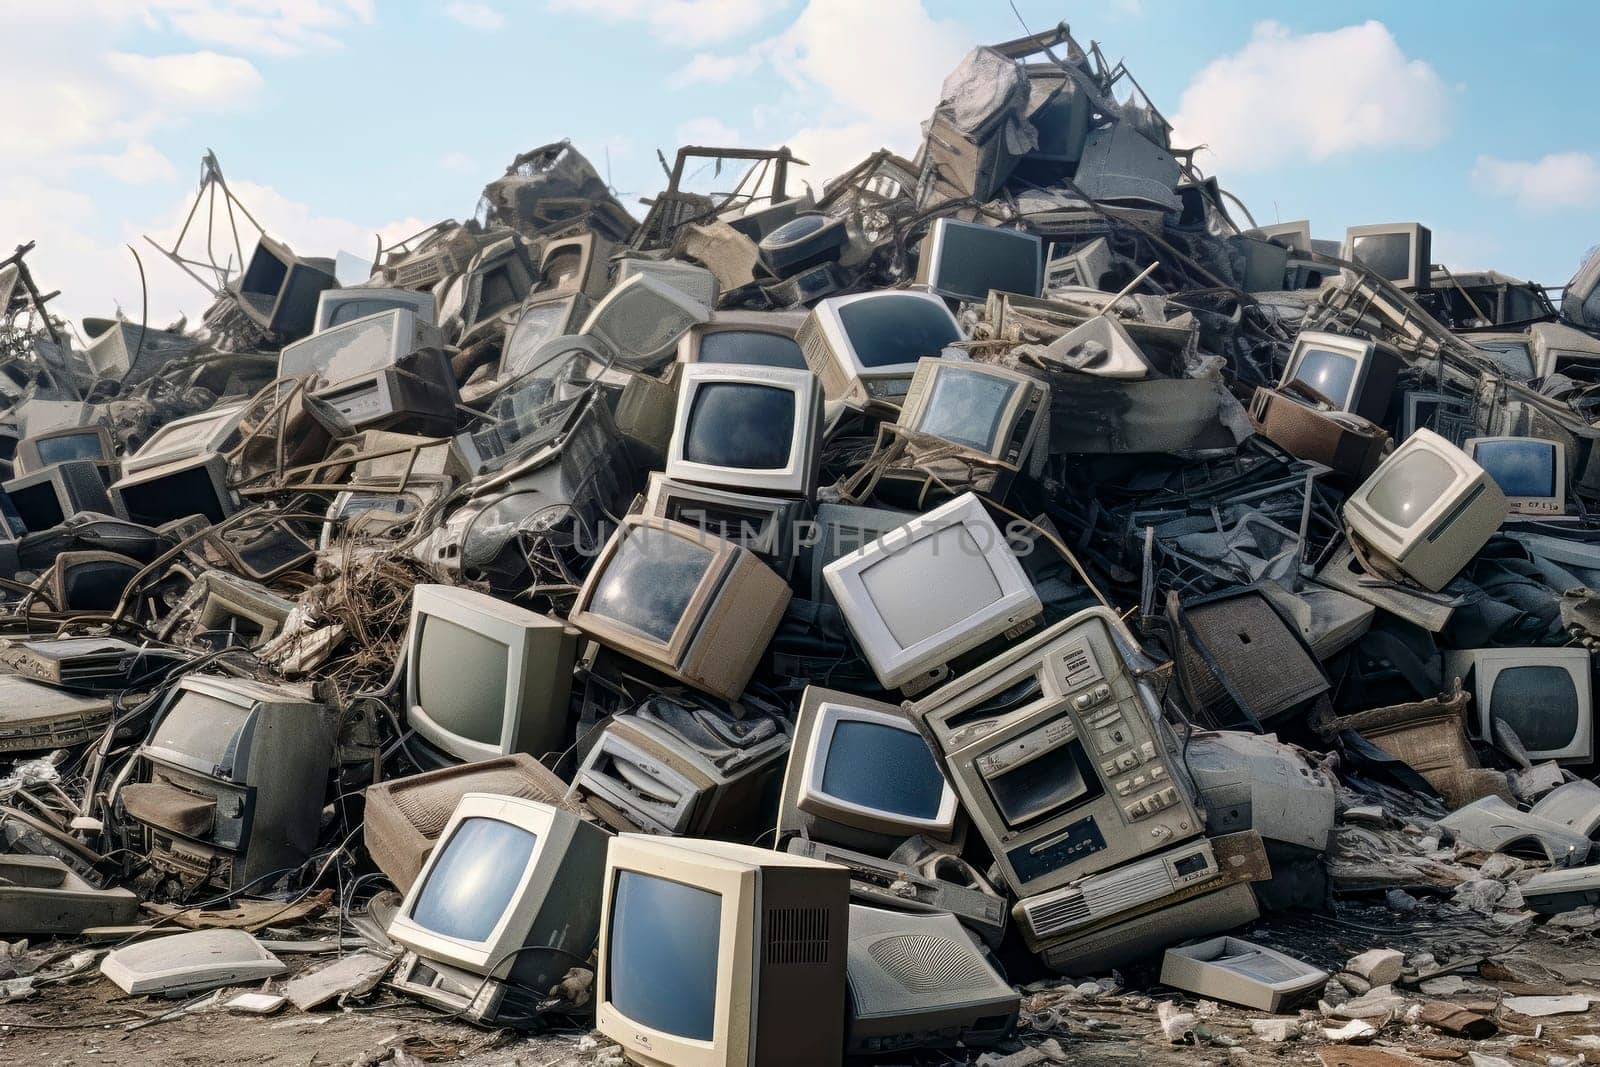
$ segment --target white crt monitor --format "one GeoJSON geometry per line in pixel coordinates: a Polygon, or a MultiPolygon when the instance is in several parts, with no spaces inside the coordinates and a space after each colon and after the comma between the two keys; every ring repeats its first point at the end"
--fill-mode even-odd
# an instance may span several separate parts
{"type": "Polygon", "coordinates": [[[1486,471],[1444,438],[1428,429],[1416,429],[1346,501],[1343,514],[1349,531],[1362,541],[1374,563],[1387,566],[1434,593],[1443,589],[1494,534],[1511,510],[1505,496],[1486,471]]]}
{"type": "Polygon", "coordinates": [[[968,492],[912,520],[825,567],[823,576],[879,682],[889,690],[920,681],[919,689],[944,677],[947,661],[1042,613],[1042,604],[1013,552],[976,495],[968,492]]]}
{"type": "Polygon", "coordinates": [[[1050,415],[1050,386],[1037,378],[1001,367],[964,360],[920,359],[896,425],[970,448],[1018,469],[1023,468],[1050,415]]]}
{"type": "Polygon", "coordinates": [[[520,752],[537,756],[563,748],[577,633],[561,621],[471,590],[449,586],[422,584],[414,588],[408,644],[406,701],[408,723],[425,742],[465,763],[520,752]]]}
{"type": "Polygon", "coordinates": [[[1394,390],[1400,366],[1398,358],[1370,341],[1344,335],[1315,331],[1303,331],[1297,337],[1279,385],[1280,389],[1301,381],[1341,410],[1354,413],[1373,422],[1382,424],[1394,390]]]}
{"type": "Polygon", "coordinates": [[[634,273],[614,286],[594,308],[584,323],[581,332],[600,341],[622,365],[631,370],[649,370],[673,353],[680,338],[693,326],[708,319],[711,313],[704,304],[651,274],[634,273]]]}
{"type": "Polygon", "coordinates": [[[607,859],[596,987],[596,1029],[621,1045],[630,1061],[655,1067],[805,1067],[840,1064],[845,1038],[849,870],[842,866],[739,844],[625,834],[611,840],[607,859]]]}
{"type": "Polygon", "coordinates": [[[123,459],[121,470],[124,477],[182,460],[196,458],[209,453],[226,451],[231,445],[248,405],[243,403],[215,407],[207,411],[168,422],[155,431],[136,452],[123,459]]]}
{"type": "Polygon", "coordinates": [[[1566,459],[1564,443],[1540,438],[1501,436],[1468,439],[1464,444],[1465,453],[1487,471],[1508,499],[1512,515],[1521,516],[1557,517],[1566,515],[1566,459]]]}
{"type": "Polygon", "coordinates": [[[1431,231],[1421,224],[1413,222],[1356,226],[1347,228],[1341,258],[1359,263],[1402,289],[1425,290],[1431,285],[1431,231]]]}
{"type": "Polygon", "coordinates": [[[776,494],[809,496],[815,493],[821,452],[823,396],[816,378],[809,370],[751,366],[699,364],[683,368],[665,474],[671,479],[776,494]]]}
{"type": "Polygon", "coordinates": [[[394,288],[358,288],[324,290],[319,297],[313,333],[388,310],[409,309],[422,321],[432,325],[437,325],[435,297],[431,292],[394,288]]]}
{"type": "Polygon", "coordinates": [[[408,308],[396,308],[339,324],[284,347],[279,354],[278,377],[292,377],[315,373],[323,386],[331,386],[389,367],[419,348],[439,345],[439,331],[408,308]]]}
{"type": "Polygon", "coordinates": [[[1503,719],[1516,733],[1531,760],[1586,764],[1594,758],[1594,740],[1591,655],[1585,648],[1496,648],[1446,653],[1446,674],[1463,680],[1473,696],[1477,734],[1486,741],[1494,742],[1493,722],[1503,719]]]}
{"type": "Polygon", "coordinates": [[[942,299],[930,293],[904,290],[891,290],[825,298],[814,307],[797,337],[808,365],[822,382],[826,398],[860,407],[874,400],[897,404],[905,395],[920,358],[940,356],[945,348],[964,339],[958,323],[942,299]]]}

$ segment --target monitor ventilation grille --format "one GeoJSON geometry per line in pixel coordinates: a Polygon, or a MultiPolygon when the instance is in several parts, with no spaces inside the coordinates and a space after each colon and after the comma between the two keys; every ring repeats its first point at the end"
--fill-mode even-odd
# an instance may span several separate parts
{"type": "Polygon", "coordinates": [[[902,934],[883,938],[870,945],[869,952],[887,974],[912,993],[928,994],[983,985],[989,977],[982,961],[972,949],[945,937],[922,934],[902,934]]]}
{"type": "Polygon", "coordinates": [[[768,908],[766,919],[766,962],[770,964],[823,964],[829,961],[830,913],[826,908],[804,907],[768,908]]]}

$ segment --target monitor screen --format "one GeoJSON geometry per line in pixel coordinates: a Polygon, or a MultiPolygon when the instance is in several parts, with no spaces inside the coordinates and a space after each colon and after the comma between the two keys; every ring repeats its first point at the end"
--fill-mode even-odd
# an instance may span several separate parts
{"type": "Polygon", "coordinates": [[[1475,346],[1481,351],[1501,370],[1507,374],[1519,379],[1528,379],[1534,376],[1535,370],[1529,342],[1509,340],[1479,341],[1475,346]]]}
{"type": "Polygon", "coordinates": [[[212,765],[231,763],[234,741],[248,722],[253,708],[200,692],[185,691],[177,700],[158,728],[151,743],[159,748],[212,765]]]}
{"type": "Polygon", "coordinates": [[[726,468],[758,470],[781,470],[789,465],[798,396],[793,390],[744,382],[704,382],[694,390],[682,456],[688,462],[726,468]]]}
{"type": "Polygon", "coordinates": [[[394,333],[404,316],[384,315],[347,325],[335,332],[325,332],[285,348],[280,359],[280,375],[297,376],[314,372],[329,384],[337,384],[351,378],[387,367],[394,361],[394,333]]]}
{"type": "Polygon", "coordinates": [[[834,724],[832,739],[821,775],[820,792],[850,804],[913,819],[930,820],[938,817],[946,782],[924,738],[913,728],[900,728],[877,722],[843,719],[834,724]]]}
{"type": "Polygon", "coordinates": [[[378,297],[376,298],[355,298],[338,301],[334,306],[325,329],[381,312],[394,309],[412,309],[416,306],[414,301],[378,297]]]}
{"type": "Polygon", "coordinates": [[[444,845],[419,891],[410,915],[414,922],[435,934],[470,942],[486,942],[511,904],[538,841],[535,834],[519,826],[489,818],[473,817],[463,819],[444,845]]]}
{"type": "Polygon", "coordinates": [[[197,464],[137,483],[122,486],[119,491],[125,509],[133,521],[153,526],[192,515],[203,515],[214,523],[221,522],[228,512],[228,502],[219,493],[210,468],[204,464],[197,464]]]}
{"type": "Polygon", "coordinates": [[[1358,358],[1348,353],[1336,352],[1308,345],[1302,352],[1292,379],[1304,383],[1339,407],[1348,407],[1359,366],[1358,358]]]}
{"type": "Polygon", "coordinates": [[[103,454],[101,436],[96,432],[91,431],[80,434],[71,434],[40,439],[36,443],[41,465],[48,466],[56,463],[76,460],[101,460],[109,458],[103,454]]]}
{"type": "Polygon", "coordinates": [[[720,894],[656,876],[621,869],[616,875],[607,941],[605,1000],[633,1023],[686,1040],[711,1041],[715,1032],[722,901],[720,894]]]}
{"type": "Polygon", "coordinates": [[[1002,598],[1003,591],[984,554],[964,523],[946,526],[910,544],[890,551],[861,571],[860,580],[874,608],[895,642],[903,649],[943,633],[1002,598]]]}
{"type": "Polygon", "coordinates": [[[1556,490],[1556,447],[1552,442],[1526,439],[1482,442],[1474,448],[1473,459],[1488,472],[1506,496],[1514,498],[1527,497],[1537,498],[1554,497],[1556,490]]]}
{"type": "Polygon", "coordinates": [[[1445,458],[1430,450],[1419,448],[1399,457],[1367,492],[1367,504],[1383,519],[1397,528],[1406,529],[1412,526],[1431,505],[1453,486],[1457,477],[1457,471],[1445,458]]]}
{"type": "Polygon", "coordinates": [[[587,610],[663,645],[669,642],[713,560],[714,550],[650,525],[625,528],[615,553],[592,594],[587,610]]]}
{"type": "Polygon", "coordinates": [[[867,369],[916,363],[922,357],[937,357],[946,346],[961,340],[956,324],[941,303],[907,293],[886,293],[840,305],[838,315],[855,357],[867,369]]]}
{"type": "Polygon", "coordinates": [[[422,630],[417,645],[416,700],[431,721],[461,737],[480,744],[497,745],[501,740],[504,721],[509,648],[455,622],[437,616],[424,615],[417,621],[422,630]]]}
{"type": "Polygon", "coordinates": [[[1037,296],[1040,290],[1040,243],[1029,236],[984,225],[946,225],[943,229],[939,261],[935,268],[935,286],[956,296],[977,300],[985,298],[991,290],[1037,296]]]}
{"type": "Polygon", "coordinates": [[[1570,672],[1565,667],[1549,665],[1528,665],[1504,668],[1495,676],[1489,697],[1489,717],[1506,719],[1526,748],[1533,753],[1559,750],[1570,746],[1581,728],[1579,695],[1570,672]]]}
{"type": "Polygon", "coordinates": [[[141,568],[135,563],[112,560],[94,560],[77,563],[67,563],[60,582],[65,603],[58,607],[80,611],[111,611],[116,608],[126,587],[141,568]]]}
{"type": "Polygon", "coordinates": [[[789,336],[761,331],[731,329],[710,331],[700,337],[698,349],[698,361],[702,363],[756,365],[806,370],[807,365],[799,345],[789,336]]]}
{"type": "Polygon", "coordinates": [[[548,303],[538,304],[526,308],[519,317],[505,345],[500,369],[503,375],[516,376],[533,369],[531,362],[533,357],[544,344],[564,331],[572,308],[571,300],[559,300],[548,303]]]}
{"type": "Polygon", "coordinates": [[[1412,274],[1412,239],[1409,231],[1383,234],[1372,234],[1354,237],[1352,258],[1391,282],[1405,282],[1412,274]]]}
{"type": "Polygon", "coordinates": [[[476,313],[476,321],[481,321],[499,313],[517,303],[520,299],[512,279],[509,266],[502,265],[486,271],[482,277],[479,302],[476,313]]]}
{"type": "Polygon", "coordinates": [[[1011,398],[1022,385],[974,370],[952,366],[940,366],[935,374],[932,391],[917,429],[945,440],[969,446],[981,452],[995,451],[1003,417],[1011,398]]]}

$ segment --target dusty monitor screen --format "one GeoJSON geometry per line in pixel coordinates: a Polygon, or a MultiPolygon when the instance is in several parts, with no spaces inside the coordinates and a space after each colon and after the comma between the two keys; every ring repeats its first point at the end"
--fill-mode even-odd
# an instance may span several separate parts
{"type": "Polygon", "coordinates": [[[996,447],[1002,419],[1012,396],[1021,388],[1019,384],[967,369],[941,367],[935,379],[925,412],[917,429],[955,443],[967,445],[981,452],[992,452],[996,447]]]}
{"type": "Polygon", "coordinates": [[[632,1022],[683,1039],[709,1041],[714,1037],[722,899],[719,894],[656,876],[621,869],[616,875],[607,946],[607,1001],[632,1022]]]}
{"type": "Polygon", "coordinates": [[[417,895],[411,914],[412,921],[436,934],[469,942],[487,941],[512,901],[536,845],[538,836],[526,829],[494,819],[476,817],[463,819],[447,842],[417,895]]]}
{"type": "Polygon", "coordinates": [[[285,376],[296,376],[314,372],[331,385],[387,367],[392,363],[394,352],[394,330],[401,316],[383,316],[368,321],[352,323],[334,332],[326,332],[284,349],[279,372],[285,376]]]}
{"type": "Polygon", "coordinates": [[[587,610],[659,644],[668,644],[714,557],[713,549],[654,527],[640,526],[627,529],[592,596],[587,610]]]}
{"type": "Polygon", "coordinates": [[[1304,351],[1294,373],[1293,380],[1306,384],[1336,405],[1346,406],[1349,401],[1358,368],[1358,359],[1347,353],[1335,352],[1309,345],[1304,351]]]}
{"type": "Polygon", "coordinates": [[[903,649],[944,633],[1003,597],[1002,589],[981,549],[964,524],[949,525],[904,547],[897,547],[863,570],[860,576],[865,592],[894,641],[903,649]]]}
{"type": "Polygon", "coordinates": [[[961,339],[956,326],[942,304],[909,294],[889,293],[844,304],[838,308],[839,318],[857,360],[867,369],[915,363],[921,357],[937,357],[943,348],[961,339]]]}
{"type": "Polygon", "coordinates": [[[1429,450],[1419,449],[1400,458],[1368,492],[1367,503],[1380,517],[1400,529],[1409,529],[1421,516],[1456,481],[1456,471],[1446,459],[1429,450]]]}
{"type": "Polygon", "coordinates": [[[731,382],[709,382],[699,385],[693,395],[683,451],[685,461],[726,468],[757,470],[784,469],[789,463],[796,413],[796,394],[790,390],[765,385],[731,382]]]}
{"type": "Polygon", "coordinates": [[[1556,450],[1554,444],[1533,440],[1481,442],[1474,451],[1474,460],[1487,471],[1507,497],[1554,497],[1556,490],[1556,450]]]}
{"type": "Polygon", "coordinates": [[[749,330],[717,330],[705,333],[699,340],[698,361],[702,363],[754,365],[807,370],[803,353],[795,341],[785,335],[749,330]]]}
{"type": "Polygon", "coordinates": [[[202,693],[190,691],[181,696],[158,728],[151,743],[157,747],[198,760],[219,764],[230,762],[234,740],[247,723],[252,712],[251,708],[202,693]]]}
{"type": "Polygon", "coordinates": [[[107,459],[102,450],[102,441],[97,433],[91,432],[82,434],[73,434],[41,439],[36,444],[41,464],[45,466],[73,460],[100,460],[107,459]]]}
{"type": "Polygon", "coordinates": [[[1040,247],[1038,242],[1026,236],[984,225],[949,225],[944,227],[936,280],[937,288],[954,296],[972,300],[983,300],[991,290],[1037,296],[1040,289],[1040,247]]]}
{"type": "Polygon", "coordinates": [[[501,363],[502,373],[511,376],[519,375],[533,369],[532,358],[545,343],[563,332],[572,307],[571,302],[565,300],[531,306],[524,310],[513,328],[505,347],[501,363]]]}
{"type": "Polygon", "coordinates": [[[938,818],[945,782],[924,739],[914,730],[901,729],[880,723],[845,719],[836,722],[818,787],[821,793],[853,805],[908,818],[928,820],[938,818]]]}
{"type": "Polygon", "coordinates": [[[480,744],[499,744],[502,734],[509,648],[453,621],[425,614],[417,623],[423,628],[418,643],[416,674],[417,701],[429,719],[458,736],[480,744]]]}
{"type": "Polygon", "coordinates": [[[1559,750],[1570,745],[1580,729],[1580,700],[1571,675],[1566,668],[1552,665],[1529,665],[1506,668],[1496,675],[1490,693],[1490,716],[1505,719],[1514,729],[1525,747],[1534,752],[1559,750]]]}
{"type": "Polygon", "coordinates": [[[1391,282],[1402,282],[1409,278],[1412,270],[1412,240],[1409,233],[1359,235],[1354,238],[1352,258],[1391,282]]]}

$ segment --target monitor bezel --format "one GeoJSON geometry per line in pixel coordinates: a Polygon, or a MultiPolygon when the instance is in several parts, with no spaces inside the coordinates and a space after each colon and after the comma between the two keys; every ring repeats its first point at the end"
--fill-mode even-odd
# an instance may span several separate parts
{"type": "Polygon", "coordinates": [[[283,348],[280,352],[277,374],[279,378],[314,376],[318,384],[317,391],[335,388],[345,383],[370,376],[375,371],[367,370],[352,376],[335,380],[325,377],[325,370],[314,367],[301,372],[286,371],[286,362],[298,348],[319,343],[327,343],[327,339],[338,333],[356,328],[386,317],[394,323],[388,333],[389,351],[386,362],[378,371],[391,367],[400,359],[416,349],[418,318],[410,308],[394,308],[349,321],[312,334],[283,348]]]}
{"type": "Polygon", "coordinates": [[[1302,331],[1296,337],[1293,349],[1278,384],[1279,390],[1286,390],[1295,379],[1295,374],[1307,351],[1314,347],[1353,357],[1356,362],[1356,368],[1346,397],[1326,397],[1342,411],[1352,411],[1355,401],[1361,395],[1374,357],[1375,343],[1350,336],[1316,331],[1302,331]]]}
{"type": "Polygon", "coordinates": [[[80,461],[84,460],[104,465],[117,463],[117,457],[114,441],[109,429],[101,423],[68,427],[61,427],[20,438],[17,444],[14,462],[17,474],[24,475],[35,473],[50,465],[43,462],[39,452],[39,442],[65,437],[91,435],[96,437],[100,446],[100,454],[96,457],[76,457],[80,461]]]}
{"type": "Polygon", "coordinates": [[[1040,298],[1043,293],[1045,266],[1043,256],[1043,243],[1038,235],[945,217],[936,218],[920,254],[918,278],[931,292],[950,299],[971,303],[984,302],[988,297],[988,291],[981,294],[965,292],[948,287],[942,282],[943,269],[942,254],[946,235],[950,230],[958,228],[982,232],[987,235],[1002,234],[1019,240],[1019,246],[1024,243],[1031,245],[1035,262],[1034,285],[1021,295],[1040,298]]]}
{"type": "Polygon", "coordinates": [[[1428,532],[1457,506],[1479,479],[1489,477],[1485,471],[1442,436],[1425,428],[1416,428],[1351,495],[1345,503],[1345,516],[1352,530],[1392,559],[1399,560],[1426,539],[1428,532]],[[1456,471],[1457,477],[1450,485],[1438,487],[1435,498],[1409,527],[1398,527],[1378,514],[1368,501],[1371,492],[1386,474],[1411,451],[1428,451],[1442,458],[1456,471]]]}
{"type": "Polygon", "coordinates": [[[956,336],[952,344],[965,340],[966,336],[959,323],[942,298],[930,293],[907,289],[891,289],[824,298],[818,302],[811,313],[829,351],[852,385],[864,388],[868,382],[903,378],[910,379],[923,355],[916,361],[870,368],[864,367],[850,342],[838,310],[859,301],[889,298],[912,298],[925,301],[937,307],[948,317],[956,336]]]}
{"type": "MultiPolygon", "coordinates": [[[[214,765],[199,758],[156,744],[161,729],[173,710],[186,694],[192,693],[224,702],[247,710],[253,715],[259,712],[263,705],[271,703],[307,704],[311,701],[298,699],[288,700],[283,695],[264,692],[244,680],[199,674],[184,676],[162,705],[159,713],[149,730],[148,739],[140,749],[144,757],[166,765],[188,769],[207,776],[213,776],[217,770],[214,765]]],[[[239,778],[246,768],[236,767],[233,774],[239,778]]],[[[248,719],[243,729],[249,729],[248,719]]]]}
{"type": "MultiPolygon", "coordinates": [[[[509,351],[517,329],[529,313],[552,305],[567,304],[558,331],[538,347],[528,353],[529,364],[551,341],[559,337],[570,336],[575,332],[574,320],[587,299],[582,292],[571,290],[554,290],[531,295],[515,309],[515,317],[508,324],[502,349],[501,363],[496,372],[496,380],[512,373],[512,368],[505,364],[504,360],[509,351]]],[[[533,364],[515,373],[520,376],[537,369],[533,364]]]]}
{"type": "Polygon", "coordinates": [[[671,671],[679,671],[690,654],[702,623],[717,602],[725,576],[737,562],[739,553],[746,550],[718,536],[677,521],[631,514],[626,517],[596,558],[569,615],[570,623],[604,643],[666,666],[671,671]],[[591,611],[589,607],[594,594],[625,538],[635,529],[646,526],[710,549],[713,553],[705,575],[691,597],[669,640],[661,643],[591,611]]]}
{"type": "MultiPolygon", "coordinates": [[[[805,321],[806,314],[802,312],[774,311],[714,311],[710,319],[692,327],[679,339],[676,360],[679,364],[699,364],[701,341],[709,334],[728,332],[761,333],[784,337],[798,344],[798,334],[805,321]]],[[[712,364],[723,367],[745,364],[712,364]]],[[[804,370],[804,355],[801,351],[801,362],[804,370]]]]}
{"type": "Polygon", "coordinates": [[[173,420],[156,429],[139,449],[122,461],[122,472],[124,476],[141,472],[181,460],[218,451],[244,418],[249,404],[244,402],[209,409],[201,413],[173,420]],[[216,429],[202,444],[177,450],[163,444],[165,440],[190,427],[216,421],[216,429]]]}
{"type": "Polygon", "coordinates": [[[1463,654],[1474,672],[1473,694],[1479,737],[1492,742],[1492,707],[1490,699],[1495,679],[1506,670],[1526,666],[1551,666],[1564,668],[1572,678],[1579,703],[1578,713],[1580,724],[1571,744],[1555,750],[1528,750],[1527,755],[1535,761],[1551,760],[1584,765],[1594,758],[1594,704],[1590,652],[1582,648],[1559,648],[1513,648],[1472,650],[1463,654]]]}
{"type": "MultiPolygon", "coordinates": [[[[1426,242],[1430,250],[1426,258],[1431,259],[1431,229],[1418,222],[1371,224],[1347,227],[1344,241],[1341,247],[1341,258],[1351,263],[1359,263],[1354,254],[1355,239],[1363,237],[1405,234],[1411,240],[1409,272],[1406,278],[1388,281],[1398,288],[1410,291],[1431,288],[1431,263],[1418,261],[1423,260],[1422,247],[1426,242]]],[[[1352,272],[1346,270],[1341,273],[1348,275],[1352,272]]]]}
{"type": "Polygon", "coordinates": [[[674,480],[808,497],[815,492],[821,439],[823,402],[820,383],[809,370],[730,364],[696,364],[685,367],[680,377],[678,396],[665,473],[674,480]],[[788,449],[788,463],[782,468],[767,469],[724,467],[690,461],[683,456],[697,389],[710,384],[750,385],[785,390],[793,395],[795,416],[788,449]]]}
{"type": "Polygon", "coordinates": [[[953,657],[976,646],[1042,611],[1038,595],[1000,530],[975,494],[969,492],[913,519],[824,567],[824,577],[850,628],[879,681],[888,689],[897,688],[923,671],[943,665],[953,657]],[[1001,590],[999,599],[959,620],[947,629],[903,648],[876,612],[861,580],[862,573],[889,555],[905,550],[916,542],[957,525],[966,526],[1001,590]]]}
{"type": "Polygon", "coordinates": [[[714,487],[675,480],[660,472],[651,472],[648,479],[643,514],[655,518],[667,519],[666,510],[672,499],[703,501],[710,504],[764,511],[768,514],[757,537],[763,543],[770,541],[771,549],[759,548],[741,542],[732,542],[759,556],[787,558],[793,557],[793,536],[788,523],[803,503],[797,499],[740,493],[714,487]]]}
{"type": "MultiPolygon", "coordinates": [[[[330,321],[340,306],[353,301],[374,299],[391,300],[404,304],[406,308],[389,308],[384,310],[411,310],[419,318],[431,325],[437,325],[437,305],[433,292],[393,287],[377,287],[367,288],[356,287],[323,290],[319,295],[312,333],[307,336],[314,336],[331,328],[330,321]]],[[[353,322],[384,312],[375,312],[349,321],[353,322]]],[[[349,323],[338,323],[343,326],[349,323]]]]}
{"type": "MultiPolygon", "coordinates": [[[[975,361],[931,358],[924,357],[919,362],[896,423],[899,428],[922,433],[921,424],[927,417],[939,377],[949,372],[981,374],[1017,386],[1001,412],[994,442],[988,450],[977,450],[995,459],[1004,459],[1014,439],[1020,417],[1030,406],[1030,397],[1049,388],[1037,378],[1009,369],[975,361]]],[[[1029,428],[1028,439],[1018,443],[1019,460],[1025,460],[1048,414],[1043,412],[1029,428]]],[[[949,442],[965,449],[971,446],[961,442],[949,442]]]]}
{"type": "Polygon", "coordinates": [[[1513,516],[1558,517],[1566,515],[1567,479],[1566,450],[1563,442],[1547,438],[1513,435],[1471,437],[1462,444],[1463,451],[1476,463],[1479,445],[1528,441],[1552,447],[1554,468],[1553,493],[1547,496],[1506,496],[1513,516]]]}
{"type": "Polygon", "coordinates": [[[575,816],[538,801],[483,793],[464,793],[406,893],[387,930],[388,937],[422,955],[485,976],[504,977],[517,962],[515,955],[505,955],[512,942],[518,944],[552,886],[560,864],[544,862],[548,846],[561,844],[553,830],[562,818],[575,820],[575,816]],[[420,895],[461,824],[472,817],[501,822],[536,836],[535,846],[509,903],[487,938],[476,942],[443,934],[421,925],[412,916],[420,895]],[[515,923],[523,927],[522,935],[509,937],[515,923]]]}
{"type": "Polygon", "coordinates": [[[415,585],[406,640],[405,702],[406,720],[419,736],[448,754],[468,762],[508,755],[517,751],[527,680],[525,668],[536,632],[566,628],[561,621],[468,589],[434,584],[415,585]],[[442,618],[508,648],[500,742],[493,745],[474,741],[457,734],[432,717],[418,702],[418,668],[423,630],[417,623],[422,616],[442,618]]]}
{"type": "Polygon", "coordinates": [[[1309,220],[1297,220],[1289,222],[1259,227],[1245,232],[1249,236],[1255,236],[1284,245],[1292,251],[1304,252],[1308,253],[1313,251],[1310,224],[1309,220]]]}
{"type": "Polygon", "coordinates": [[[903,715],[826,700],[815,706],[814,721],[804,759],[796,806],[804,813],[839,822],[869,832],[895,834],[908,837],[923,833],[947,840],[954,834],[959,807],[957,795],[930,747],[929,760],[940,772],[942,787],[937,814],[931,818],[919,818],[873,808],[836,797],[821,790],[821,781],[838,725],[847,722],[861,722],[895,729],[923,738],[916,725],[903,715]]]}

